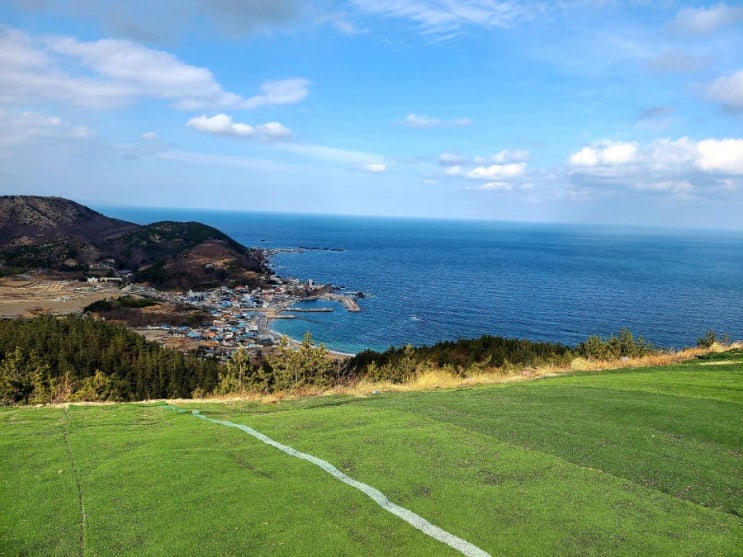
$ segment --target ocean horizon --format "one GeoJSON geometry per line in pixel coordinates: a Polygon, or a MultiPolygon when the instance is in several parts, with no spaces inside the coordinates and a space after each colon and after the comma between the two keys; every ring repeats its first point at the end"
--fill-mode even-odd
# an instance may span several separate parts
{"type": "Polygon", "coordinates": [[[692,346],[709,330],[743,340],[743,231],[655,228],[599,225],[524,223],[496,221],[317,215],[97,206],[106,215],[142,224],[163,220],[197,221],[214,226],[244,245],[266,249],[313,248],[304,251],[275,253],[271,258],[271,267],[278,275],[334,285],[350,292],[363,292],[360,313],[349,313],[339,304],[323,301],[304,303],[309,307],[333,307],[334,313],[297,313],[297,319],[274,321],[273,329],[298,340],[307,332],[333,350],[354,354],[365,349],[384,350],[391,346],[432,344],[439,341],[480,337],[484,334],[576,345],[592,335],[607,337],[625,327],[662,349],[692,346]]]}

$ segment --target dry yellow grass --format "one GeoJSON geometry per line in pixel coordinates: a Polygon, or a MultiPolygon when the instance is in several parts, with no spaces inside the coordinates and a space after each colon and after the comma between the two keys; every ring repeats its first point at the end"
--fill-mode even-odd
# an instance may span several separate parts
{"type": "Polygon", "coordinates": [[[524,381],[574,372],[590,372],[614,369],[663,366],[680,363],[708,353],[724,351],[743,347],[743,341],[727,346],[716,344],[709,348],[691,348],[676,352],[664,352],[643,357],[606,361],[591,361],[581,358],[574,359],[569,366],[546,366],[530,369],[511,369],[491,368],[462,377],[441,369],[432,367],[421,367],[413,380],[400,384],[387,381],[377,382],[362,380],[353,385],[336,387],[324,392],[328,394],[338,394],[356,396],[368,396],[376,392],[406,392],[458,388],[476,385],[524,381]]]}
{"type": "MultiPolygon", "coordinates": [[[[234,395],[214,396],[198,400],[211,402],[232,403],[250,401],[266,404],[275,404],[284,400],[294,400],[305,397],[343,395],[347,396],[366,397],[383,392],[413,392],[460,388],[478,385],[526,381],[546,377],[550,377],[568,373],[601,371],[615,369],[663,366],[677,364],[705,354],[725,351],[736,348],[743,348],[743,342],[737,342],[730,345],[715,344],[709,348],[691,348],[675,352],[663,352],[643,357],[609,361],[591,361],[581,358],[576,358],[567,366],[545,366],[527,369],[517,369],[488,368],[465,376],[460,376],[447,369],[443,369],[424,364],[419,366],[416,374],[412,380],[405,383],[395,383],[388,381],[375,382],[363,379],[352,384],[326,388],[306,386],[290,393],[284,392],[277,392],[269,394],[255,393],[245,393],[239,396],[234,395]]],[[[195,398],[176,401],[167,401],[173,403],[196,402],[195,398]]]]}

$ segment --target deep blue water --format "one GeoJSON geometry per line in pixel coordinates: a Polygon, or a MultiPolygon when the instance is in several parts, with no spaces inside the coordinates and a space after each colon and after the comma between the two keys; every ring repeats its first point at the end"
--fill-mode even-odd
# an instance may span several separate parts
{"type": "Polygon", "coordinates": [[[391,345],[430,344],[440,340],[477,337],[486,334],[577,344],[593,334],[608,336],[625,326],[661,348],[690,346],[709,329],[729,333],[733,339],[743,339],[743,232],[691,231],[579,225],[558,225],[471,221],[424,220],[98,207],[104,214],[140,223],[166,219],[195,220],[215,226],[245,245],[267,248],[304,246],[345,250],[277,254],[271,266],[280,275],[336,285],[368,295],[360,301],[362,313],[348,313],[339,305],[333,313],[298,314],[298,320],[275,322],[275,329],[299,339],[308,329],[316,340],[335,350],[355,352],[368,348],[385,349],[391,345]]]}

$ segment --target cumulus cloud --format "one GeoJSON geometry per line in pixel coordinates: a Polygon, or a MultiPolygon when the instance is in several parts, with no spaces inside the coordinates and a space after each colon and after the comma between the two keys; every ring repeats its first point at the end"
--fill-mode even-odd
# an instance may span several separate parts
{"type": "Polygon", "coordinates": [[[603,141],[585,147],[569,156],[568,161],[571,182],[577,191],[587,192],[608,188],[628,188],[645,191],[665,192],[680,195],[688,195],[707,190],[723,190],[734,191],[743,189],[743,139],[736,138],[693,140],[686,137],[675,139],[658,139],[646,145],[607,141],[603,141]]]}
{"type": "Polygon", "coordinates": [[[671,29],[677,33],[686,36],[698,36],[710,34],[727,25],[737,22],[743,21],[743,8],[739,7],[731,7],[724,3],[719,3],[707,8],[694,8],[692,7],[680,9],[671,25],[671,29]]]}
{"type": "Polygon", "coordinates": [[[743,176],[743,139],[738,139],[731,138],[727,139],[709,139],[701,141],[697,145],[697,156],[695,163],[699,168],[707,172],[735,175],[743,176]]]}
{"type": "Polygon", "coordinates": [[[721,104],[724,109],[731,111],[743,111],[743,69],[731,75],[721,77],[713,81],[707,88],[707,95],[721,104]]]}
{"type": "Polygon", "coordinates": [[[479,166],[468,170],[464,169],[460,166],[454,166],[449,168],[445,171],[448,176],[459,176],[474,180],[506,180],[515,178],[523,175],[526,167],[526,163],[507,163],[505,164],[495,164],[488,166],[479,166]]]}
{"type": "Polygon", "coordinates": [[[174,108],[192,110],[215,108],[250,109],[266,105],[298,103],[308,95],[308,81],[300,78],[266,82],[261,87],[261,94],[248,98],[236,93],[225,91],[208,69],[187,64],[168,52],[152,49],[127,40],[107,39],[87,42],[71,37],[52,37],[37,39],[24,32],[0,27],[0,101],[15,102],[31,98],[60,101],[81,106],[100,109],[130,103],[141,98],[157,98],[171,101],[174,108]]]}
{"type": "Polygon", "coordinates": [[[439,118],[432,117],[410,113],[403,119],[402,124],[408,127],[415,128],[455,127],[465,127],[473,124],[470,118],[458,118],[451,120],[443,120],[439,118]]]}
{"type": "Polygon", "coordinates": [[[221,113],[211,117],[203,115],[190,119],[186,125],[191,128],[200,131],[213,134],[228,135],[243,137],[252,137],[255,133],[255,128],[247,124],[233,122],[232,117],[226,114],[221,113]]]}
{"type": "Polygon", "coordinates": [[[525,150],[510,150],[506,149],[486,157],[479,156],[467,157],[454,153],[443,152],[439,158],[439,163],[447,167],[444,171],[445,176],[464,179],[475,182],[483,182],[479,185],[467,188],[480,190],[501,191],[523,190],[534,186],[525,182],[528,161],[531,154],[525,150]]]}
{"type": "Polygon", "coordinates": [[[218,135],[227,135],[248,138],[255,138],[271,140],[277,140],[286,139],[291,136],[291,132],[288,128],[277,122],[271,122],[255,126],[243,123],[233,121],[232,117],[223,113],[209,117],[203,114],[197,117],[192,118],[185,124],[190,128],[203,132],[218,135]]]}
{"type": "Polygon", "coordinates": [[[530,19],[533,13],[538,10],[538,3],[531,3],[490,0],[462,0],[455,2],[448,0],[353,0],[354,7],[369,14],[387,18],[408,20],[419,26],[423,33],[444,34],[452,35],[464,27],[509,28],[521,21],[530,19]]]}
{"type": "Polygon", "coordinates": [[[282,140],[291,138],[292,134],[291,130],[289,128],[278,122],[268,122],[268,123],[257,125],[255,128],[259,135],[265,138],[273,140],[282,140]]]}
{"type": "Polygon", "coordinates": [[[637,154],[638,149],[637,144],[633,143],[607,141],[603,141],[590,146],[586,146],[579,151],[571,155],[569,160],[571,165],[575,167],[610,167],[618,165],[625,165],[633,162],[637,154]]]}

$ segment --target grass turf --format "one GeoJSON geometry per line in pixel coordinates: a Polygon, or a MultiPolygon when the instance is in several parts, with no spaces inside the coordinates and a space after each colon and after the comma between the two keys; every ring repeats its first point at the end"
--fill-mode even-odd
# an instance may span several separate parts
{"type": "MultiPolygon", "coordinates": [[[[385,394],[363,399],[345,397],[317,398],[278,404],[187,404],[212,417],[249,425],[283,443],[326,460],[353,477],[380,489],[392,500],[495,555],[737,555],[743,552],[742,454],[743,353],[737,352],[671,367],[573,375],[524,383],[428,393],[385,394]]],[[[148,405],[119,405],[98,407],[0,409],[0,505],[0,554],[137,554],[447,555],[454,552],[380,509],[371,500],[308,463],[296,460],[234,429],[148,405]],[[75,473],[79,479],[85,515],[83,537],[75,473]]]]}

